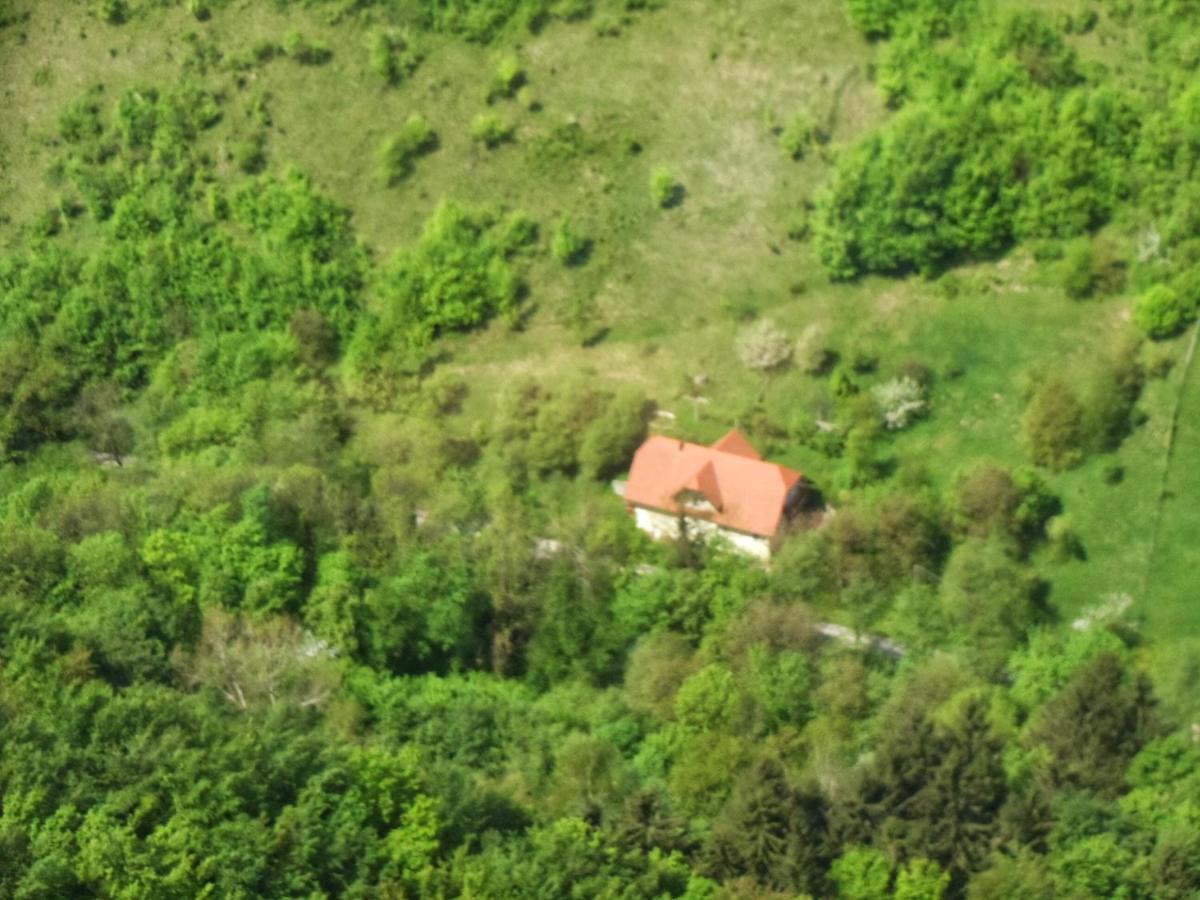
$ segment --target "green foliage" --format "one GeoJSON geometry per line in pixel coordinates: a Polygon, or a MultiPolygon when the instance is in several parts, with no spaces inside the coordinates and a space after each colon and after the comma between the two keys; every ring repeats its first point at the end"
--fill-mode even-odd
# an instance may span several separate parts
{"type": "Polygon", "coordinates": [[[1050,754],[1048,772],[1056,783],[1074,785],[1111,795],[1123,786],[1125,768],[1155,729],[1149,683],[1141,676],[1127,674],[1119,656],[1111,652],[1101,652],[1077,670],[1060,691],[1040,709],[1030,722],[1027,739],[1034,745],[1045,748],[1050,754]]]}
{"type": "Polygon", "coordinates": [[[760,645],[750,649],[750,669],[749,673],[750,691],[761,707],[767,728],[774,730],[784,726],[801,727],[811,716],[811,692],[812,678],[806,656],[796,651],[769,652],[760,645]]]}
{"type": "Polygon", "coordinates": [[[1033,460],[1038,464],[1056,470],[1071,468],[1082,461],[1086,443],[1085,410],[1070,387],[1056,376],[1041,380],[1030,399],[1023,421],[1024,434],[1033,460]]]}
{"type": "Polygon", "coordinates": [[[906,28],[885,56],[880,78],[894,103],[910,102],[885,128],[868,136],[839,161],[831,185],[817,200],[816,245],[823,264],[833,277],[848,278],[868,272],[934,272],[960,258],[994,253],[1019,237],[1079,235],[1103,223],[1129,189],[1128,160],[1138,136],[1138,109],[1132,98],[1103,84],[1080,84],[1075,56],[1049,24],[1031,12],[989,19],[941,52],[922,52],[923,34],[948,32],[951,8],[964,15],[970,4],[852,4],[857,23],[870,34],[887,35],[901,21],[906,28]]]}
{"type": "MultiPolygon", "coordinates": [[[[423,23],[434,30],[459,34],[471,41],[489,44],[515,28],[536,31],[553,19],[575,20],[588,17],[593,10],[593,0],[568,0],[557,2],[550,0],[421,0],[423,23]]],[[[640,0],[627,0],[626,8],[632,10],[646,5],[640,0]]]]}
{"type": "Polygon", "coordinates": [[[412,75],[421,63],[423,56],[410,35],[404,32],[380,29],[370,32],[367,43],[370,70],[390,86],[396,86],[412,75]]]}
{"type": "Polygon", "coordinates": [[[840,161],[828,190],[817,198],[813,237],[822,262],[834,277],[847,278],[867,271],[898,272],[914,268],[930,274],[957,254],[983,253],[999,249],[1009,240],[1016,197],[1006,182],[1012,165],[1001,151],[990,150],[965,126],[937,111],[916,107],[901,112],[882,134],[870,137],[840,161]]]}
{"type": "Polygon", "coordinates": [[[604,408],[601,414],[589,423],[580,440],[578,453],[579,469],[587,477],[603,479],[617,474],[627,466],[634,452],[646,436],[648,403],[640,391],[626,389],[618,392],[604,408]]]}
{"type": "Polygon", "coordinates": [[[1191,304],[1186,302],[1169,286],[1160,284],[1151,288],[1138,299],[1134,306],[1133,317],[1135,324],[1148,336],[1156,340],[1175,336],[1194,316],[1194,310],[1191,304]]]}
{"type": "Polygon", "coordinates": [[[514,130],[513,126],[496,113],[487,112],[478,114],[472,121],[471,128],[471,135],[488,149],[495,149],[501,145],[513,140],[514,130]]]}
{"type": "Polygon", "coordinates": [[[364,592],[360,600],[353,602],[348,611],[353,618],[352,627],[362,660],[377,669],[406,673],[429,671],[446,671],[478,665],[483,655],[482,628],[485,606],[460,555],[452,552],[442,554],[414,553],[397,562],[395,572],[364,592]]]}
{"type": "Polygon", "coordinates": [[[804,157],[813,141],[817,138],[818,132],[817,125],[811,116],[805,113],[797,113],[779,133],[779,142],[781,147],[790,159],[799,160],[804,157]]]}
{"type": "Polygon", "coordinates": [[[551,236],[551,252],[555,259],[566,266],[574,266],[582,264],[590,254],[592,243],[590,239],[578,233],[569,217],[565,215],[557,221],[551,236]]]}
{"type": "Polygon", "coordinates": [[[1108,241],[1083,238],[1069,243],[1064,254],[1062,281],[1065,292],[1073,299],[1084,299],[1099,294],[1115,293],[1123,287],[1125,280],[1125,263],[1117,254],[1115,249],[1108,241]]]}
{"type": "Polygon", "coordinates": [[[1013,681],[1010,694],[1016,702],[1027,709],[1037,708],[1058,692],[1079,669],[1100,653],[1113,653],[1119,656],[1125,656],[1125,646],[1113,633],[1101,628],[1093,628],[1064,636],[1052,630],[1040,629],[1034,632],[1026,646],[1019,648],[1009,660],[1008,669],[1013,681]]]}
{"type": "Polygon", "coordinates": [[[265,151],[266,139],[264,135],[260,133],[248,139],[238,142],[234,145],[232,153],[234,162],[241,171],[248,174],[256,174],[262,171],[266,166],[266,156],[265,151]]]}
{"type": "Polygon", "coordinates": [[[820,884],[820,871],[826,861],[822,844],[823,816],[819,805],[808,792],[794,790],[788,782],[786,771],[779,762],[768,757],[760,760],[741,779],[715,823],[703,856],[707,869],[727,881],[744,872],[755,883],[774,890],[793,892],[797,889],[808,889],[820,884]]]}
{"type": "Polygon", "coordinates": [[[425,224],[420,241],[410,250],[397,255],[383,275],[378,290],[382,306],[378,324],[360,325],[356,338],[364,354],[375,352],[373,347],[393,341],[411,348],[421,348],[441,333],[478,327],[495,315],[514,316],[521,293],[521,283],[515,258],[527,236],[513,233],[506,227],[513,222],[489,211],[464,209],[450,202],[442,203],[425,224]]]}
{"type": "Polygon", "coordinates": [[[725,730],[733,724],[738,711],[739,701],[732,672],[718,664],[710,664],[685,680],[679,689],[674,706],[675,717],[683,728],[698,731],[725,730]]]}
{"type": "Polygon", "coordinates": [[[983,673],[999,671],[1008,656],[1021,642],[1029,628],[1044,621],[1045,615],[1038,602],[1038,585],[1006,554],[1003,544],[971,540],[958,547],[948,561],[940,592],[943,609],[965,638],[976,650],[973,661],[983,673]]]}
{"type": "Polygon", "coordinates": [[[840,896],[852,900],[886,900],[891,876],[890,867],[884,855],[878,851],[868,847],[851,847],[834,861],[830,871],[831,878],[837,886],[840,896]]]}
{"type": "Polygon", "coordinates": [[[654,205],[659,208],[672,208],[682,202],[683,194],[683,187],[676,179],[674,173],[669,167],[660,165],[652,170],[650,178],[650,194],[654,205]]]}
{"type": "Polygon", "coordinates": [[[975,3],[970,0],[848,0],[848,9],[852,22],[868,37],[888,37],[899,27],[923,29],[934,35],[944,35],[953,28],[962,26],[975,9],[975,3]]]}
{"type": "Polygon", "coordinates": [[[396,186],[412,174],[416,159],[433,151],[437,147],[438,138],[429,122],[420,114],[413,114],[407,119],[401,132],[385,141],[380,151],[381,172],[384,182],[390,187],[396,186]]]}
{"type": "Polygon", "coordinates": [[[918,858],[911,861],[902,868],[897,875],[895,888],[893,896],[894,900],[942,900],[950,884],[950,875],[934,862],[918,858]]]}
{"type": "Polygon", "coordinates": [[[285,54],[300,64],[308,66],[317,66],[326,64],[332,57],[332,51],[325,43],[318,41],[312,41],[304,37],[299,31],[292,29],[283,37],[282,46],[285,54]]]}
{"type": "Polygon", "coordinates": [[[126,0],[99,0],[95,7],[96,13],[101,20],[111,25],[122,25],[129,17],[129,8],[126,0]]]}
{"type": "MultiPolygon", "coordinates": [[[[666,265],[661,296],[624,277],[630,248],[660,264],[636,137],[678,150],[687,123],[671,110],[613,115],[608,100],[558,128],[529,120],[526,149],[475,162],[493,171],[480,192],[577,210],[605,252],[571,276],[556,266],[584,261],[589,243],[564,216],[540,242],[533,218],[412,195],[408,212],[357,196],[341,143],[300,121],[332,82],[404,83],[425,51],[440,54],[430,96],[495,71],[492,50],[418,36],[423,26],[488,42],[548,20],[586,15],[590,3],[507,0],[280,2],[269,27],[316,29],[339,52],[368,34],[368,58],[323,70],[257,71],[281,49],[240,29],[257,13],[228,2],[129,4],[128,37],[211,14],[211,35],[187,37],[174,65],[204,81],[128,83],[128,55],[80,4],[53,25],[0,0],[0,50],[26,60],[73,42],[79,83],[104,82],[49,119],[19,89],[47,100],[67,77],[22,79],[12,99],[36,140],[0,149],[15,176],[0,261],[0,897],[828,897],[1187,897],[1197,892],[1200,763],[1192,733],[1200,653],[1181,625],[1166,644],[1153,637],[1174,600],[1121,582],[1142,572],[1090,569],[1121,537],[1096,526],[1111,503],[1137,522],[1150,451],[1180,381],[1150,383],[1109,301],[1092,308],[1103,335],[1084,340],[1058,289],[1100,298],[1132,286],[1167,285],[1188,322],[1200,291],[1195,182],[1200,94],[1184,75],[1197,68],[1196,13],[1188,4],[1138,0],[1105,5],[1093,39],[1063,42],[1095,18],[1080,6],[1065,19],[935,0],[852,2],[854,22],[878,39],[868,68],[894,113],[880,119],[852,75],[829,88],[824,111],[781,130],[785,153],[810,152],[823,122],[864,142],[805,160],[805,177],[839,167],[809,223],[807,203],[763,205],[768,242],[782,226],[842,258],[845,273],[937,269],[1029,239],[1034,256],[984,264],[936,289],[839,286],[813,297],[809,329],[785,301],[814,280],[806,257],[750,239],[714,193],[673,239],[689,253],[722,228],[741,271],[769,274],[697,307],[666,265]],[[768,568],[715,547],[650,543],[610,488],[647,434],[653,397],[679,411],[654,429],[704,443],[734,424],[749,391],[730,333],[767,309],[787,329],[756,328],[743,359],[755,372],[780,372],[775,398],[741,423],[776,446],[768,456],[807,470],[837,510],[796,523],[768,568]],[[1053,470],[1118,447],[1121,459],[1052,475],[1012,465],[1011,384],[1071,340],[1070,370],[1035,385],[1025,428],[1036,459],[1053,470]],[[614,332],[601,347],[551,346],[563,313],[590,344],[601,302],[614,332]],[[926,425],[894,436],[883,425],[925,394],[937,398],[926,425]],[[314,189],[328,182],[389,255],[378,265],[349,212],[314,189]],[[1030,328],[1011,348],[991,317],[1030,328]],[[498,315],[528,334],[477,333],[498,315]],[[694,312],[695,328],[661,330],[680,311],[694,312]],[[301,149],[314,179],[283,167],[301,149]],[[548,295],[523,304],[525,276],[548,295]],[[406,222],[436,208],[415,239],[406,222]]],[[[401,182],[435,142],[429,123],[415,116],[382,151],[382,180],[401,182]]],[[[559,80],[545,102],[580,99],[561,51],[597,57],[565,27],[526,49],[559,80]]],[[[657,39],[627,19],[647,3],[618,0],[602,11],[636,42],[657,39]]],[[[510,59],[494,91],[533,109],[510,59]]],[[[787,32],[750,4],[746,40],[787,32]]],[[[750,202],[761,179],[703,181],[750,202]]],[[[1148,370],[1161,377],[1183,348],[1162,344],[1148,370]]],[[[296,32],[288,52],[313,63],[324,55],[296,32]]],[[[685,36],[670,6],[646,23],[685,36]]],[[[836,36],[813,8],[814,34],[836,36]]]]}
{"type": "Polygon", "coordinates": [[[526,82],[526,73],[518,58],[512,56],[505,56],[498,64],[488,96],[489,100],[497,98],[512,98],[526,82]]]}

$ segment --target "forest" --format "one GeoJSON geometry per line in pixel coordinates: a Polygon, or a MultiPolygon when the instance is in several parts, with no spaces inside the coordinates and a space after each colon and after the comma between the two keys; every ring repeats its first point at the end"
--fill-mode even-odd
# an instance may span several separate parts
{"type": "Polygon", "coordinates": [[[0,898],[416,898],[479,900],[1187,900],[1200,894],[1200,368],[1200,6],[1183,0],[0,0],[0,898]],[[715,540],[652,541],[613,490],[650,434],[707,444],[734,428],[820,489],[829,513],[789,530],[766,565],[715,540]]]}

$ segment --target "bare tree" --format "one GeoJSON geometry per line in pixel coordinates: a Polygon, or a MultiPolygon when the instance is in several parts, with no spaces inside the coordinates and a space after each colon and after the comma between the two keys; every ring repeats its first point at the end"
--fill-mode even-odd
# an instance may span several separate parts
{"type": "Polygon", "coordinates": [[[329,661],[334,653],[325,643],[308,634],[289,618],[279,617],[256,622],[214,607],[205,612],[200,640],[191,654],[177,656],[176,665],[185,683],[192,687],[204,685],[215,689],[242,711],[259,704],[291,703],[303,707],[318,706],[332,694],[338,679],[329,661]]]}

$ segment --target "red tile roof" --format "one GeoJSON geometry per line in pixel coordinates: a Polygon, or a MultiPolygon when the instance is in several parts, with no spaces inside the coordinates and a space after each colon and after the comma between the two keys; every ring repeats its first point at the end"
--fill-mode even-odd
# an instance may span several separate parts
{"type": "Polygon", "coordinates": [[[745,438],[736,430],[728,433],[710,448],[662,436],[654,436],[645,441],[635,454],[625,492],[626,503],[651,508],[669,513],[707,519],[719,525],[750,534],[769,537],[777,532],[787,493],[802,477],[801,473],[763,460],[745,438]],[[691,491],[707,499],[714,509],[710,512],[687,508],[678,500],[682,491],[691,491]]]}
{"type": "Polygon", "coordinates": [[[735,429],[726,434],[713,445],[712,449],[755,459],[761,461],[761,456],[756,450],[740,432],[735,429]]]}

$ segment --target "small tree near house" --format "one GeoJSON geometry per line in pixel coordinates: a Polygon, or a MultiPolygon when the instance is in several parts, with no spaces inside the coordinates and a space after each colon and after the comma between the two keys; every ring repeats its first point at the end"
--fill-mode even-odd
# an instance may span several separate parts
{"type": "Polygon", "coordinates": [[[742,329],[736,340],[736,352],[743,365],[761,374],[764,379],[762,393],[765,393],[767,382],[770,376],[782,368],[790,359],[793,349],[792,343],[783,331],[770,319],[760,319],[742,329]]]}

